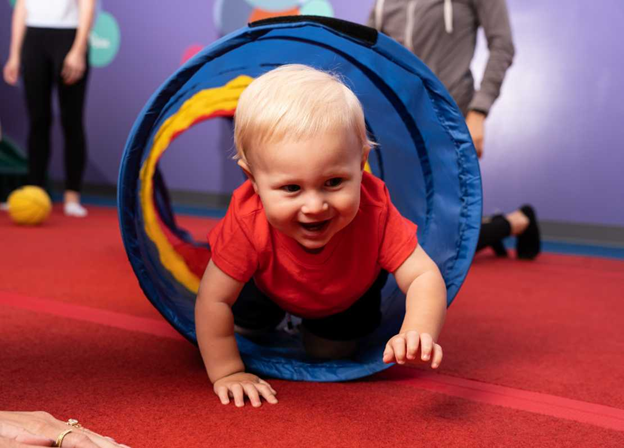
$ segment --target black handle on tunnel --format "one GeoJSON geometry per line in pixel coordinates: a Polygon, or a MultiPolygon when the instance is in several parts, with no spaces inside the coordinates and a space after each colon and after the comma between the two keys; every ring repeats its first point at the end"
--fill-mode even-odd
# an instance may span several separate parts
{"type": "Polygon", "coordinates": [[[283,16],[265,19],[249,23],[249,27],[251,28],[275,24],[284,24],[306,22],[315,22],[324,25],[361,42],[369,46],[373,46],[377,42],[378,34],[377,30],[363,25],[335,18],[320,16],[298,15],[294,16],[283,16]]]}

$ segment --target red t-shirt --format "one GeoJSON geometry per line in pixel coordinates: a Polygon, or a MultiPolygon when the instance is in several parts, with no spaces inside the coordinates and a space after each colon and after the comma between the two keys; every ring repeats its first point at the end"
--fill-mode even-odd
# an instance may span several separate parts
{"type": "Polygon", "coordinates": [[[361,189],[361,200],[359,210],[352,222],[333,237],[320,253],[314,254],[307,252],[293,239],[276,230],[268,223],[261,201],[248,180],[234,191],[227,214],[212,230],[209,235],[213,262],[224,272],[238,281],[246,282],[253,277],[257,287],[283,309],[297,316],[311,318],[320,318],[344,311],[359,299],[372,285],[383,268],[392,273],[410,256],[417,246],[416,225],[401,215],[391,202],[388,190],[383,181],[364,171],[361,189]]]}

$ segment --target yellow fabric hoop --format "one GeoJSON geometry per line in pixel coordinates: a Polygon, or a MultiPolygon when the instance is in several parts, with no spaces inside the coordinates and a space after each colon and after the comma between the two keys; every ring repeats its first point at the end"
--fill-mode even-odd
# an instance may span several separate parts
{"type": "Polygon", "coordinates": [[[173,276],[180,283],[195,294],[198,290],[200,279],[189,269],[184,260],[176,251],[163,232],[159,224],[153,198],[154,193],[153,180],[154,173],[159,160],[174,138],[198,122],[208,118],[217,112],[233,112],[236,108],[241,93],[254,79],[248,76],[241,75],[221,87],[202,90],[184,102],[178,111],[164,122],[158,130],[156,134],[148,156],[144,162],[140,172],[141,189],[140,194],[140,200],[143,213],[145,232],[155,245],[159,254],[160,262],[173,276]]]}

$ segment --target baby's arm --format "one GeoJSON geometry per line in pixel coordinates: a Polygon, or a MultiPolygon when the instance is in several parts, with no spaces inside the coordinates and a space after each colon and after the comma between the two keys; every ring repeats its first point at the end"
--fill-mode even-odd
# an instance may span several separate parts
{"type": "Polygon", "coordinates": [[[269,384],[253,374],[245,373],[245,368],[240,356],[234,333],[234,321],[231,309],[244,285],[226,274],[214,264],[211,259],[201,281],[195,308],[196,331],[199,348],[209,377],[214,386],[214,390],[223,404],[229,404],[230,396],[234,398],[236,406],[243,406],[245,394],[249,397],[252,405],[256,407],[261,405],[260,395],[271,403],[277,403],[276,393],[269,384]]]}
{"type": "Polygon", "coordinates": [[[436,369],[440,364],[442,359],[442,349],[436,342],[443,326],[446,312],[446,289],[444,281],[437,266],[419,245],[403,264],[393,273],[400,288],[406,295],[406,314],[399,334],[390,339],[384,352],[383,359],[386,363],[395,361],[403,365],[407,360],[415,360],[420,345],[421,360],[426,362],[432,359],[431,366],[436,369]]]}

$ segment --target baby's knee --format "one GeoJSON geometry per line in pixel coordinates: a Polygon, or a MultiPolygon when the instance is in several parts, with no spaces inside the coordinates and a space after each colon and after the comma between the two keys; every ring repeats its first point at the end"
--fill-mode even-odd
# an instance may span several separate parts
{"type": "Polygon", "coordinates": [[[356,351],[358,343],[358,340],[339,341],[331,340],[320,337],[309,332],[303,326],[302,331],[303,341],[305,350],[308,355],[314,358],[323,359],[342,359],[351,357],[356,351]]]}

